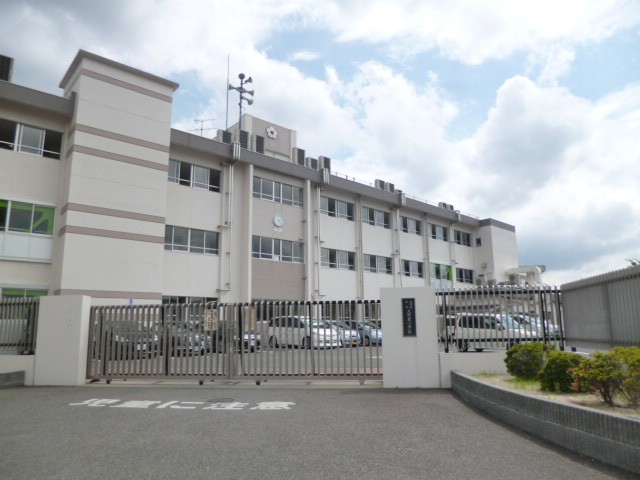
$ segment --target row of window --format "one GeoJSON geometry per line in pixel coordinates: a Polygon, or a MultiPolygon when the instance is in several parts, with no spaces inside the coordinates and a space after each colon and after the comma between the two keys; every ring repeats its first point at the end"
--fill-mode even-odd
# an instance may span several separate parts
{"type": "Polygon", "coordinates": [[[187,252],[205,254],[211,255],[218,254],[218,249],[219,233],[215,232],[176,226],[165,225],[165,250],[187,252]]]}
{"type": "Polygon", "coordinates": [[[55,208],[27,203],[0,199],[0,231],[9,231],[34,234],[53,235],[55,208]]]}
{"type": "Polygon", "coordinates": [[[16,122],[4,119],[0,119],[0,148],[17,151],[50,158],[60,159],[60,155],[62,142],[62,133],[21,124],[16,122]]]}
{"type": "Polygon", "coordinates": [[[14,288],[6,288],[0,288],[0,298],[18,298],[35,297],[48,296],[48,290],[44,289],[36,289],[14,288]]]}
{"type": "Polygon", "coordinates": [[[221,176],[220,171],[172,159],[169,160],[169,172],[168,176],[169,182],[191,187],[196,188],[219,192],[220,190],[220,180],[221,176]]]}
{"type": "Polygon", "coordinates": [[[254,197],[278,203],[302,207],[303,205],[303,188],[255,176],[253,177],[253,195],[254,197]]]}
{"type": "Polygon", "coordinates": [[[185,304],[206,303],[215,302],[218,300],[217,297],[205,297],[183,296],[162,296],[162,304],[185,304]]]}
{"type": "Polygon", "coordinates": [[[258,236],[252,236],[252,254],[253,258],[265,259],[293,263],[304,263],[304,244],[300,242],[291,241],[258,236]]]}
{"type": "MultiPolygon", "coordinates": [[[[330,216],[350,220],[354,220],[354,204],[344,201],[322,196],[320,199],[320,213],[330,216]]],[[[363,223],[386,228],[390,228],[390,213],[367,207],[362,207],[362,219],[363,223]]],[[[401,216],[401,230],[406,233],[410,233],[418,235],[422,235],[422,222],[412,218],[401,216]]],[[[448,227],[435,224],[429,224],[429,230],[431,238],[441,240],[448,241],[448,227]]],[[[467,246],[471,246],[471,233],[454,230],[454,240],[456,244],[467,246]]]]}

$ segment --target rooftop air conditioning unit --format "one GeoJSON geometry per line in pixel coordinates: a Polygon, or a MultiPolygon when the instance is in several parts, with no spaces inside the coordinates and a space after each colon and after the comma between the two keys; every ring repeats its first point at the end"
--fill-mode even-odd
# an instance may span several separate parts
{"type": "Polygon", "coordinates": [[[380,179],[376,179],[375,182],[375,188],[377,188],[383,190],[385,189],[385,186],[386,182],[380,179]]]}
{"type": "Polygon", "coordinates": [[[301,148],[294,147],[292,150],[292,162],[302,166],[305,166],[306,153],[304,149],[299,149],[301,148]]]}
{"type": "Polygon", "coordinates": [[[321,167],[330,171],[331,169],[331,159],[328,157],[323,156],[319,156],[320,169],[321,167]]]}
{"type": "Polygon", "coordinates": [[[222,130],[222,142],[227,144],[231,144],[232,140],[232,135],[230,131],[228,131],[224,130],[223,132],[222,130]]]}
{"type": "Polygon", "coordinates": [[[0,80],[11,82],[12,78],[13,68],[13,58],[2,55],[0,55],[0,80]]]}
{"type": "Polygon", "coordinates": [[[307,157],[306,160],[306,166],[315,170],[318,170],[319,163],[317,159],[311,157],[307,157]]]}
{"type": "Polygon", "coordinates": [[[441,208],[443,208],[451,211],[455,211],[454,206],[450,204],[443,202],[439,202],[438,206],[441,208]]]}
{"type": "Polygon", "coordinates": [[[387,182],[385,186],[386,186],[385,190],[386,190],[393,193],[395,192],[395,185],[392,183],[387,182]]]}

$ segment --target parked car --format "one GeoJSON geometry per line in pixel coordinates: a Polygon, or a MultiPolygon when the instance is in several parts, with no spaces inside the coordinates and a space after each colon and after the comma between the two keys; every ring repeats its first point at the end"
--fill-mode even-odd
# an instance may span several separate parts
{"type": "Polygon", "coordinates": [[[382,330],[380,320],[358,321],[360,320],[345,320],[344,323],[353,329],[357,330],[359,335],[359,343],[366,346],[373,345],[382,345],[382,330]]]}
{"type": "Polygon", "coordinates": [[[288,346],[306,348],[336,348],[340,346],[341,342],[337,331],[329,324],[325,321],[319,320],[313,320],[305,316],[284,316],[270,319],[268,326],[268,343],[270,347],[286,347],[288,346]]]}
{"type": "Polygon", "coordinates": [[[245,332],[242,336],[242,340],[238,339],[238,347],[252,352],[260,348],[261,342],[261,337],[260,333],[254,330],[250,330],[245,332]]]}
{"type": "Polygon", "coordinates": [[[459,351],[466,352],[469,348],[473,348],[477,351],[482,351],[486,348],[498,348],[503,347],[510,348],[514,345],[526,341],[538,341],[538,336],[536,332],[527,331],[509,315],[497,313],[457,313],[454,324],[449,329],[449,336],[456,345],[459,351]]]}
{"type": "Polygon", "coordinates": [[[123,359],[152,357],[160,354],[162,345],[162,327],[161,323],[153,321],[118,321],[109,323],[108,327],[110,335],[106,338],[110,339],[111,359],[123,359]]]}
{"type": "Polygon", "coordinates": [[[558,325],[545,320],[544,321],[539,317],[526,314],[515,314],[511,316],[524,328],[536,332],[541,339],[545,338],[551,340],[560,340],[560,330],[558,325]]]}
{"type": "Polygon", "coordinates": [[[360,336],[358,330],[352,328],[348,325],[342,321],[333,320],[329,322],[338,333],[340,337],[343,346],[357,346],[360,342],[360,336]]]}
{"type": "Polygon", "coordinates": [[[215,345],[212,336],[204,331],[200,322],[189,320],[182,322],[174,322],[170,325],[168,333],[169,354],[173,357],[177,356],[198,355],[203,355],[208,352],[215,351],[215,345]]]}

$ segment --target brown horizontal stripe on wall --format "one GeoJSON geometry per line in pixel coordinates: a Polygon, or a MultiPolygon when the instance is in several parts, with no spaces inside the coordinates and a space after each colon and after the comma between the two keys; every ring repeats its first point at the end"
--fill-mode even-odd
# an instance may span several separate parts
{"type": "Polygon", "coordinates": [[[158,223],[165,224],[165,218],[163,217],[137,213],[106,208],[74,203],[67,203],[61,210],[62,215],[68,211],[68,210],[101,215],[115,217],[158,223]]]}
{"type": "Polygon", "coordinates": [[[81,124],[75,124],[72,128],[76,131],[78,131],[115,140],[160,151],[165,153],[169,153],[170,149],[168,145],[164,145],[113,132],[81,124]]]}
{"type": "Polygon", "coordinates": [[[121,162],[135,165],[159,170],[164,172],[168,172],[168,165],[164,165],[149,161],[114,153],[96,149],[80,145],[74,145],[71,149],[71,151],[113,160],[121,162]]]}
{"type": "Polygon", "coordinates": [[[58,236],[62,236],[69,233],[101,237],[145,242],[148,243],[155,243],[164,244],[164,237],[123,232],[100,229],[74,226],[68,225],[60,229],[58,236]]]}
{"type": "Polygon", "coordinates": [[[135,85],[106,75],[83,68],[80,72],[83,75],[123,88],[145,95],[170,103],[172,103],[172,97],[158,93],[154,91],[141,87],[135,85]]]}
{"type": "Polygon", "coordinates": [[[66,289],[59,289],[54,291],[54,295],[60,296],[61,295],[83,295],[95,298],[120,298],[129,299],[133,298],[137,299],[156,300],[162,300],[162,293],[146,292],[113,291],[99,290],[66,289]]]}

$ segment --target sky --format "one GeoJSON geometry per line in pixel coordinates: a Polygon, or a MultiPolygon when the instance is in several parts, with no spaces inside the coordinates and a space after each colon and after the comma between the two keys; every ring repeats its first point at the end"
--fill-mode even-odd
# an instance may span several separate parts
{"type": "Polygon", "coordinates": [[[201,0],[15,0],[5,3],[0,21],[0,53],[14,58],[13,82],[60,96],[59,82],[80,48],[179,83],[173,102],[173,128],[213,137],[217,129],[238,122],[237,93],[228,97],[227,78],[237,87],[239,72],[253,78],[254,102],[246,112],[298,132],[298,145],[311,157],[330,156],[333,171],[369,184],[380,178],[418,199],[453,204],[456,209],[480,218],[492,218],[516,226],[520,265],[545,265],[544,283],[558,285],[629,266],[629,259],[640,259],[640,2],[636,0],[398,0],[322,0],[201,0]]]}

